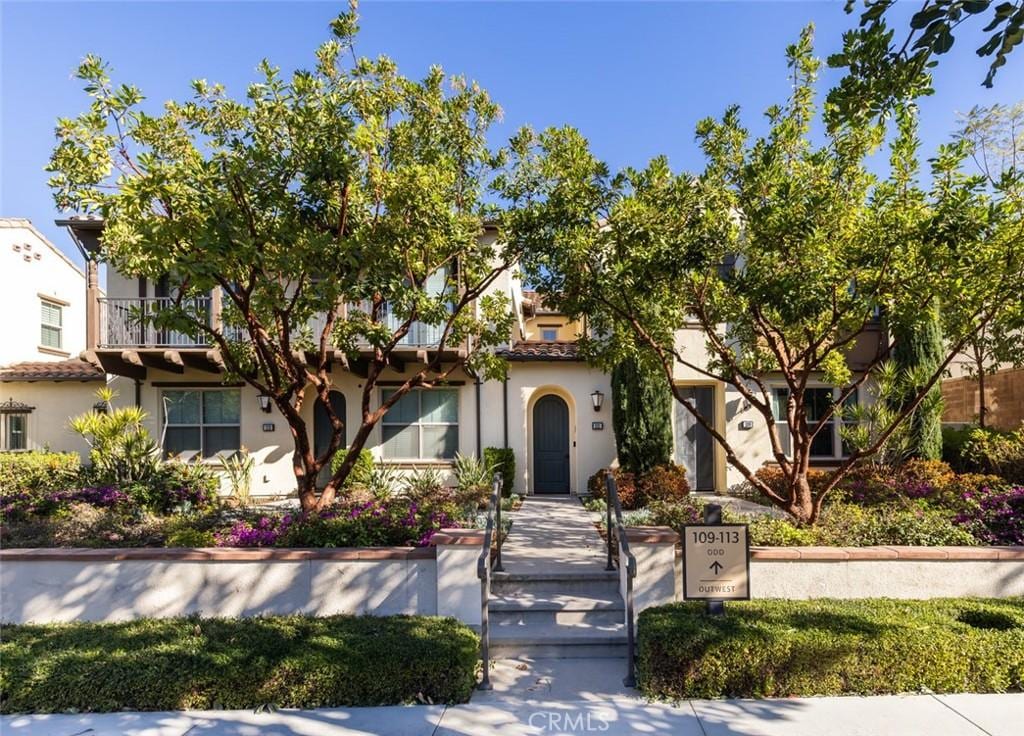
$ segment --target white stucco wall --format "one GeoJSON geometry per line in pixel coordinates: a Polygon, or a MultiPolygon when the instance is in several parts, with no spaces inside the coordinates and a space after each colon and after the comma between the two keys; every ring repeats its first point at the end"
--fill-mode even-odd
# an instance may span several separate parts
{"type": "Polygon", "coordinates": [[[91,411],[97,400],[95,393],[96,389],[103,386],[104,382],[57,382],[51,381],[19,382],[0,382],[0,401],[15,400],[35,408],[28,416],[28,449],[79,453],[84,461],[88,456],[88,446],[82,437],[67,428],[70,418],[91,411]]]}
{"type": "MultiPolygon", "coordinates": [[[[549,393],[557,394],[566,401],[569,411],[570,452],[570,488],[573,493],[585,492],[588,478],[600,469],[611,465],[615,459],[615,446],[611,415],[611,388],[609,375],[582,363],[564,362],[517,362],[510,364],[508,375],[508,441],[516,456],[516,480],[514,490],[520,494],[532,492],[532,409],[538,399],[549,393]],[[605,393],[605,402],[599,413],[594,411],[590,395],[595,389],[605,393]],[[603,430],[591,429],[594,421],[604,422],[603,430]]],[[[483,446],[502,447],[504,439],[502,385],[500,381],[491,381],[483,386],[483,446]]]]}
{"type": "Polygon", "coordinates": [[[85,347],[85,275],[54,245],[45,239],[28,220],[16,218],[0,218],[0,305],[5,316],[0,343],[0,365],[26,361],[53,361],[76,357],[85,347]],[[63,327],[62,348],[58,351],[41,347],[41,296],[50,297],[62,306],[63,327]]]}
{"type": "MultiPolygon", "coordinates": [[[[437,614],[436,561],[431,557],[405,555],[410,550],[398,550],[394,558],[360,559],[354,553],[347,559],[330,559],[331,554],[288,557],[291,550],[277,550],[277,559],[258,559],[263,550],[240,550],[235,554],[240,559],[183,560],[159,559],[161,550],[152,550],[156,559],[76,560],[64,550],[66,559],[26,561],[5,558],[0,566],[0,588],[5,592],[0,603],[0,621],[7,623],[50,623],[80,621],[117,621],[197,614],[206,617],[223,617],[300,614],[323,616],[339,614],[437,614]]],[[[100,550],[96,556],[116,556],[100,550]]]]}

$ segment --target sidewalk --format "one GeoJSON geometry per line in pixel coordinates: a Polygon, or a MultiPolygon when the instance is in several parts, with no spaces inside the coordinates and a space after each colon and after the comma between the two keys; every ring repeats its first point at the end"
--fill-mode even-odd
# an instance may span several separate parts
{"type": "Polygon", "coordinates": [[[197,711],[182,713],[125,713],[70,715],[6,716],[0,718],[0,732],[5,736],[322,736],[363,736],[370,734],[393,736],[514,736],[566,734],[712,736],[1019,736],[1024,722],[1024,694],[988,695],[924,695],[766,700],[694,700],[675,705],[649,703],[624,691],[607,696],[585,687],[572,699],[562,699],[563,689],[556,678],[541,677],[527,677],[523,687],[531,697],[512,692],[480,693],[469,704],[454,706],[406,706],[253,713],[249,711],[197,711]]]}

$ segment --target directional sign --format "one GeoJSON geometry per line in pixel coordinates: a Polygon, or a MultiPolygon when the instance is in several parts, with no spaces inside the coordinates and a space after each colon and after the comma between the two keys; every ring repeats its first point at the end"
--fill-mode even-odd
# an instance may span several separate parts
{"type": "Polygon", "coordinates": [[[703,524],[684,526],[683,575],[684,598],[696,600],[746,600],[750,598],[749,581],[749,544],[747,524],[703,524]]]}

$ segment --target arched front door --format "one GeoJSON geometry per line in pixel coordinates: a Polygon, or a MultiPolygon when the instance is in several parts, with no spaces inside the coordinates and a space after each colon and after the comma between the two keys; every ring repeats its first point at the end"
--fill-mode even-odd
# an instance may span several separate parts
{"type": "Polygon", "coordinates": [[[570,489],[569,411],[566,402],[556,395],[546,395],[538,400],[533,409],[533,423],[534,491],[539,494],[544,493],[568,493],[570,489]]]}
{"type": "MultiPolygon", "coordinates": [[[[318,397],[315,403],[314,412],[314,452],[318,455],[324,451],[329,446],[333,430],[330,421],[328,413],[322,400],[318,397]]],[[[329,394],[331,405],[335,413],[342,421],[343,425],[339,452],[343,452],[347,446],[346,435],[346,402],[343,394],[337,391],[331,391],[329,394]]],[[[332,474],[329,465],[320,470],[317,480],[317,486],[323,488],[329,480],[332,474]]]]}

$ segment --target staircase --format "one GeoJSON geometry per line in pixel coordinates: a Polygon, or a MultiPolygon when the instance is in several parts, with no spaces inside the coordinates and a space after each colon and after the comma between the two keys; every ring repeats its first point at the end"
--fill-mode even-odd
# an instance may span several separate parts
{"type": "Polygon", "coordinates": [[[503,548],[505,572],[492,572],[489,604],[491,656],[497,658],[568,658],[625,657],[627,648],[624,605],[619,590],[619,572],[605,570],[604,544],[591,523],[589,515],[576,499],[565,497],[554,499],[529,497],[514,515],[512,531],[503,548]]]}

